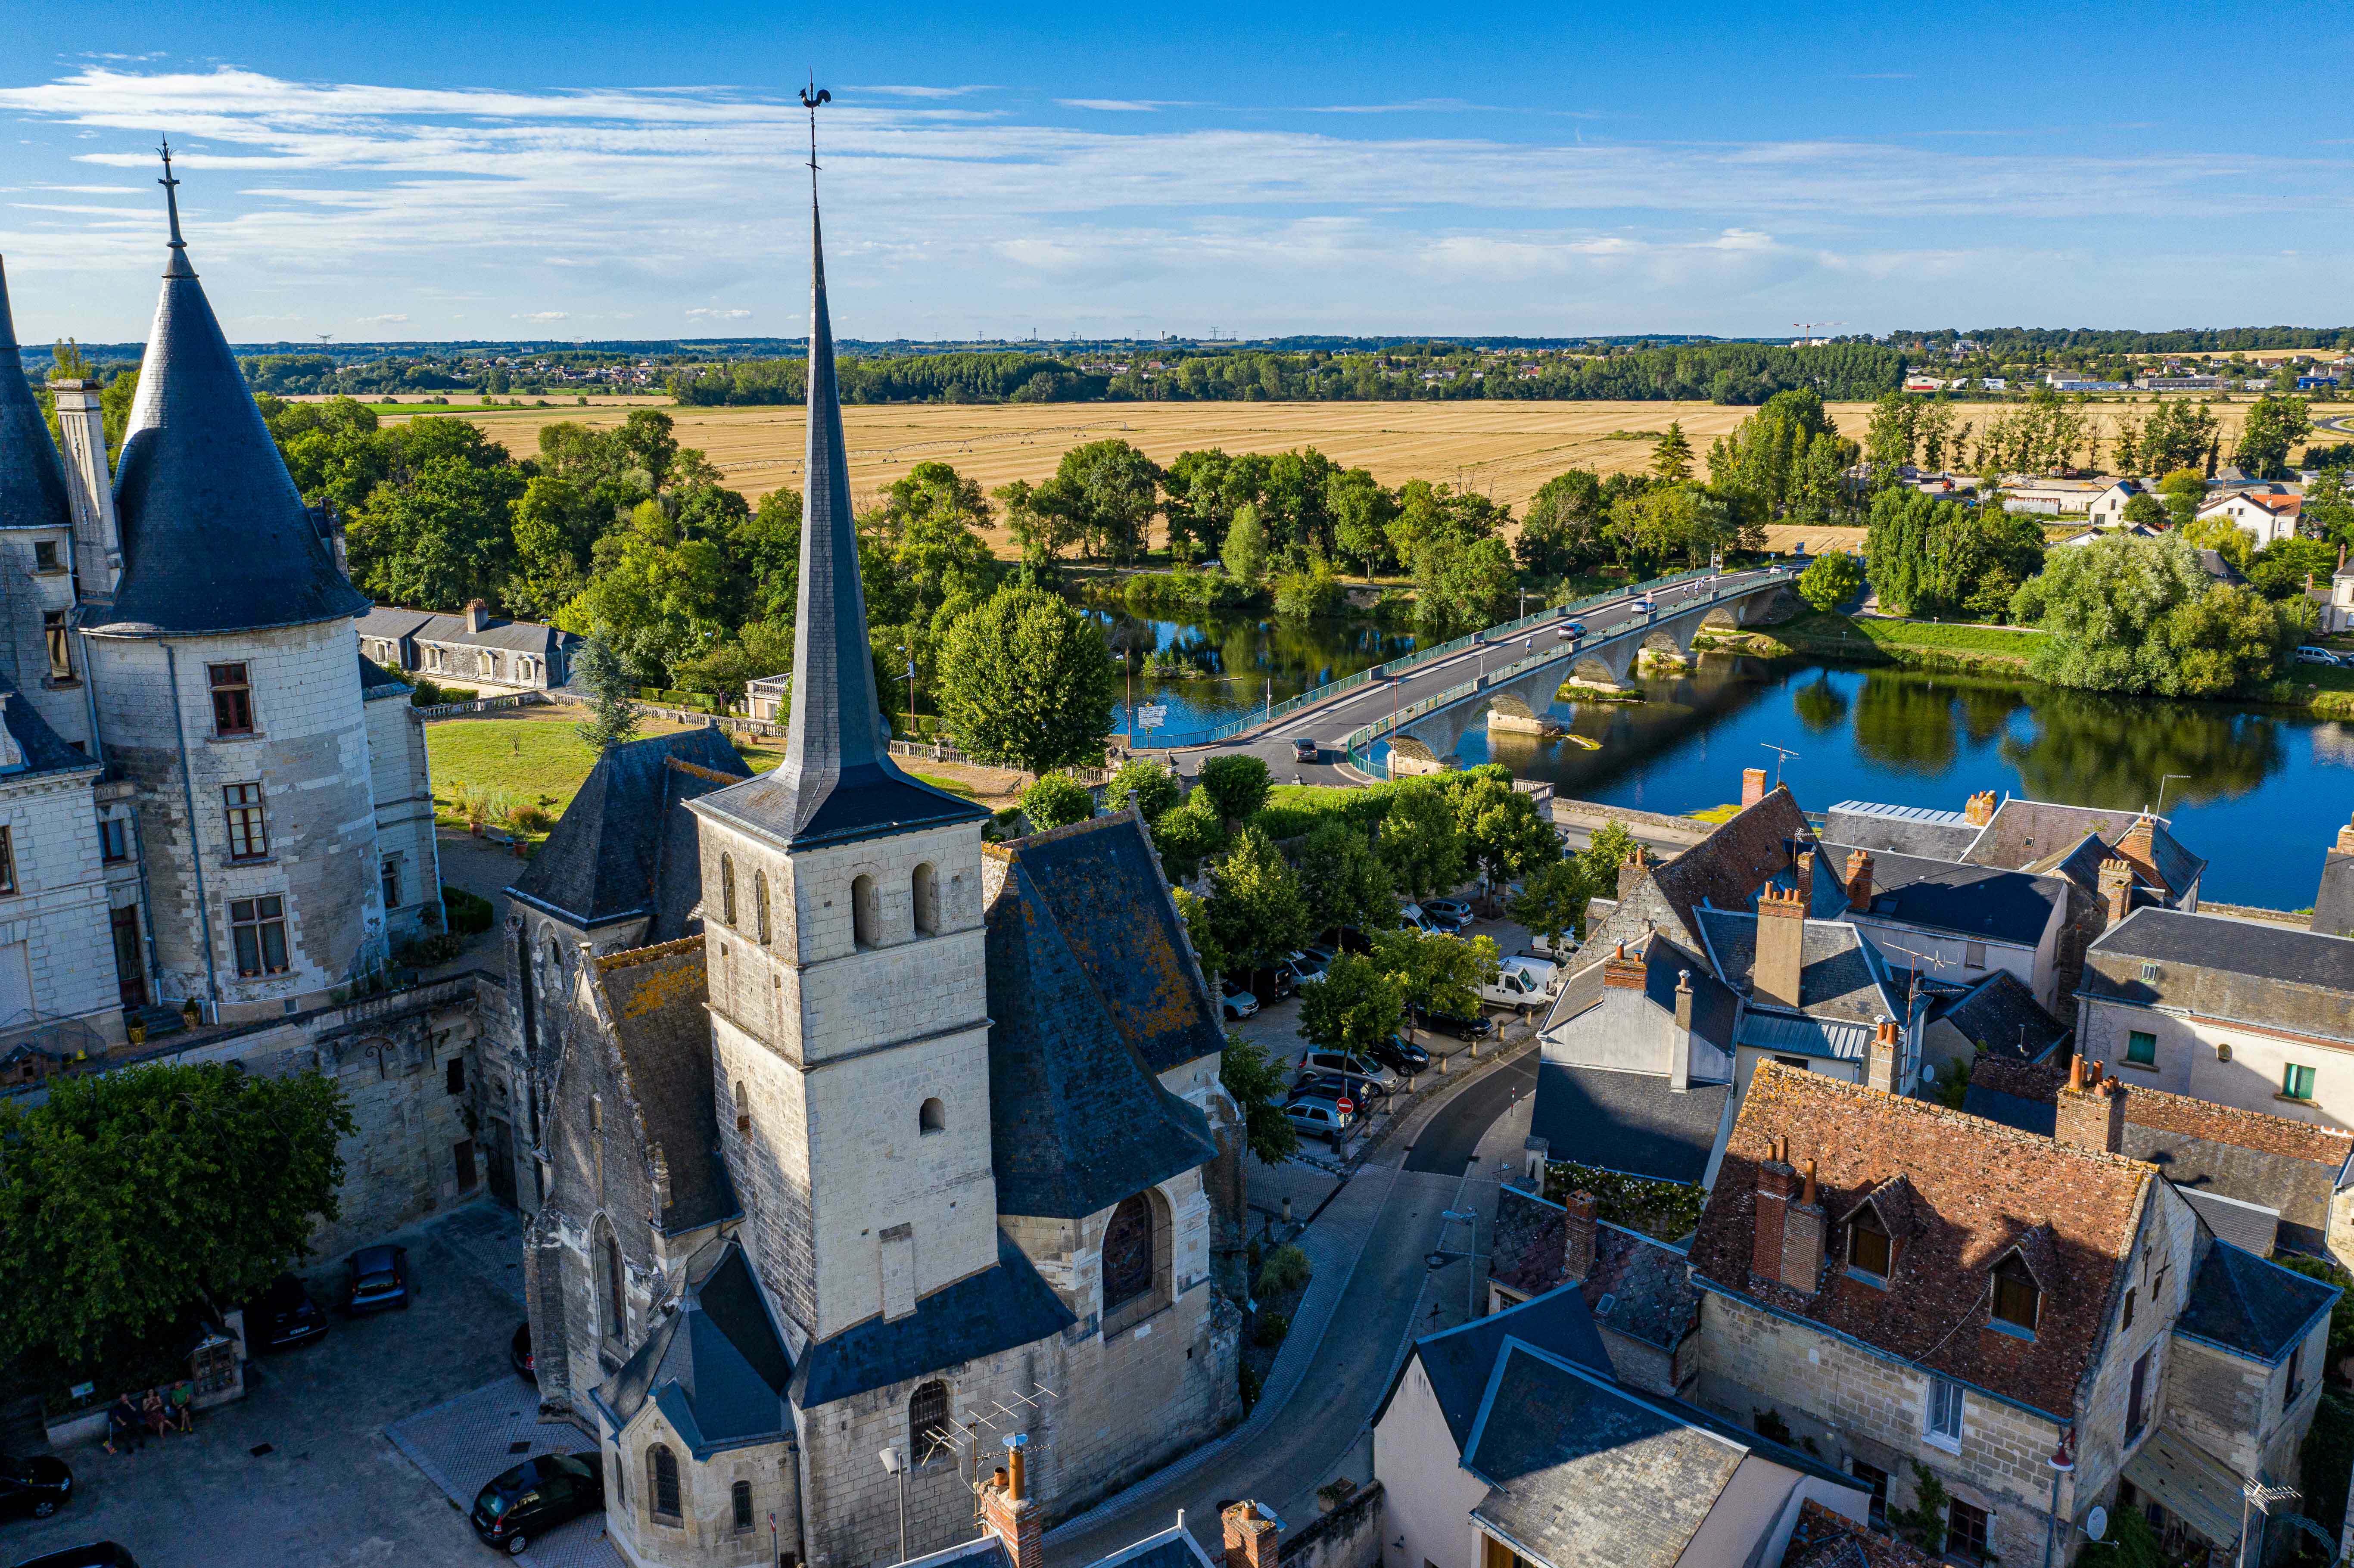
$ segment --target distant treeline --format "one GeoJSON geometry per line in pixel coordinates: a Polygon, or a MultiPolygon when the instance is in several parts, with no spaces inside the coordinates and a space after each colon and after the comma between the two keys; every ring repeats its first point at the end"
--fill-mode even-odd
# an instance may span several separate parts
{"type": "Polygon", "coordinates": [[[1888,340],[1903,344],[1919,343],[1932,350],[1946,349],[1964,338],[1976,342],[1987,355],[2020,363],[2069,352],[2115,355],[2204,354],[2254,350],[2338,350],[2354,348],[2354,327],[2323,328],[2285,326],[2188,329],[2158,332],[2122,330],[1997,328],[1890,333],[1888,340]]]}
{"type": "MultiPolygon", "coordinates": [[[[1422,343],[1383,353],[1276,352],[1247,349],[1204,354],[1140,349],[1121,357],[1082,363],[1023,353],[928,355],[841,360],[838,370],[843,400],[853,403],[1305,400],[1705,400],[1725,405],[1757,405],[1781,391],[1807,389],[1828,400],[1871,400],[1900,387],[1907,364],[1902,351],[1859,342],[1805,348],[1757,344],[1702,344],[1614,350],[1589,356],[1470,352],[1447,344],[1422,343]]],[[[799,404],[805,394],[804,361],[782,358],[745,361],[673,375],[670,388],[683,405],[799,404]]]]}

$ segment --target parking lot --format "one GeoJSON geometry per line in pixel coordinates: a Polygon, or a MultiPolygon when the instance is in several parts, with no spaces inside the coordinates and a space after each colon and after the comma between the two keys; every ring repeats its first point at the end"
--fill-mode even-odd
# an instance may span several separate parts
{"type": "MultiPolygon", "coordinates": [[[[386,1435],[389,1424],[504,1380],[525,1411],[535,1407],[535,1393],[508,1368],[509,1338],[523,1317],[519,1233],[512,1213],[475,1203],[391,1238],[408,1246],[417,1297],[413,1308],[359,1319],[335,1319],[327,1336],[305,1347],[259,1358],[249,1368],[248,1398],[196,1415],[193,1435],[173,1435],[113,1457],[94,1443],[62,1451],[77,1479],[74,1498],[54,1519],[0,1525],[0,1563],[104,1538],[131,1549],[144,1568],[481,1568],[496,1558],[476,1540],[460,1510],[386,1435]]],[[[331,1303],[340,1259],[309,1276],[315,1298],[331,1303]]]]}

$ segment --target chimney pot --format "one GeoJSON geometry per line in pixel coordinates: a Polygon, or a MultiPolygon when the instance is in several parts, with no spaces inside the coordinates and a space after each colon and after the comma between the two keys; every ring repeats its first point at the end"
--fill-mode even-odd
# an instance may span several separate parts
{"type": "Polygon", "coordinates": [[[2128,1097],[2124,1084],[2105,1080],[2103,1064],[2077,1056],[2073,1059],[2069,1083],[2056,1094],[2054,1142],[2115,1154],[2121,1152],[2128,1097]]]}
{"type": "Polygon", "coordinates": [[[1990,821],[1996,809],[1996,796],[1992,790],[1976,792],[1967,798],[1964,814],[1967,821],[1976,826],[1983,826],[1990,821]]]}
{"type": "Polygon", "coordinates": [[[1817,1177],[1818,1167],[1816,1160],[1809,1158],[1802,1167],[1803,1185],[1800,1202],[1811,1204],[1818,1201],[1817,1177]]]}
{"type": "Polygon", "coordinates": [[[1225,1568],[1278,1568],[1282,1526],[1280,1520],[1250,1499],[1234,1503],[1222,1510],[1225,1568]]]}

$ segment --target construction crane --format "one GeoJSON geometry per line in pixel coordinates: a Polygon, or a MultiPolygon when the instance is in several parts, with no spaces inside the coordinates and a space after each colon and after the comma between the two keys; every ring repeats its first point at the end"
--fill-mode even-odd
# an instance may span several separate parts
{"type": "Polygon", "coordinates": [[[1829,322],[1792,323],[1799,335],[1791,346],[1796,347],[1809,346],[1813,334],[1818,332],[1844,325],[1843,322],[1829,322]]]}

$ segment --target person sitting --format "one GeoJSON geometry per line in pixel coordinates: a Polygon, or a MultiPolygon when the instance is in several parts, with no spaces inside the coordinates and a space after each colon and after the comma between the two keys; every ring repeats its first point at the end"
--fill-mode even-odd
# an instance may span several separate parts
{"type": "Polygon", "coordinates": [[[169,1419],[160,1388],[150,1388],[140,1404],[141,1416],[152,1433],[159,1437],[164,1434],[169,1424],[169,1419]]]}
{"type": "Polygon", "coordinates": [[[169,1419],[182,1433],[192,1433],[192,1385],[186,1382],[174,1385],[167,1401],[169,1419]]]}
{"type": "Polygon", "coordinates": [[[110,1455],[122,1452],[116,1446],[118,1442],[135,1446],[143,1446],[140,1412],[128,1391],[124,1390],[108,1411],[109,1433],[103,1447],[110,1455]]]}

